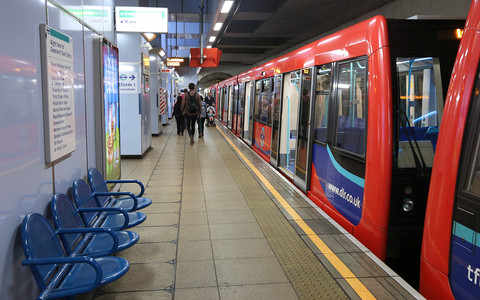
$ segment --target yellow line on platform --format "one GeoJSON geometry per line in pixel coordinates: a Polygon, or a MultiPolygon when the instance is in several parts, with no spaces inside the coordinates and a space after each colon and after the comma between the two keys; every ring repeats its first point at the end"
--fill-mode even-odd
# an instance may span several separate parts
{"type": "Polygon", "coordinates": [[[329,261],[333,266],[362,299],[376,299],[367,288],[338,257],[312,229],[308,225],[270,183],[250,161],[227,136],[222,131],[218,126],[217,129],[224,137],[242,159],[259,178],[262,182],[274,196],[277,200],[290,215],[298,225],[308,236],[320,251],[329,261]]]}

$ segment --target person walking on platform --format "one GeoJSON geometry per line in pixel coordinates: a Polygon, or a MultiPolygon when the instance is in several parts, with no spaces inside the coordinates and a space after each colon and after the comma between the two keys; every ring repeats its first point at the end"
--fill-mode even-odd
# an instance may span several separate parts
{"type": "Polygon", "coordinates": [[[185,120],[181,107],[183,98],[179,95],[176,100],[175,104],[174,105],[174,111],[173,113],[175,117],[177,126],[177,135],[181,135],[182,136],[184,135],[185,125],[185,120]]]}
{"type": "Polygon", "coordinates": [[[195,129],[196,119],[200,116],[201,110],[201,103],[200,96],[195,90],[195,83],[189,83],[189,90],[190,91],[186,92],[181,105],[182,111],[186,118],[187,122],[187,130],[190,136],[190,144],[193,145],[194,141],[195,129]]]}
{"type": "Polygon", "coordinates": [[[201,110],[200,115],[198,119],[198,124],[199,138],[203,137],[204,133],[204,125],[206,117],[207,103],[203,101],[203,99],[201,96],[201,110]]]}
{"type": "Polygon", "coordinates": [[[207,108],[209,106],[215,106],[214,100],[211,94],[211,92],[208,92],[206,97],[205,98],[205,103],[207,104],[207,108]]]}

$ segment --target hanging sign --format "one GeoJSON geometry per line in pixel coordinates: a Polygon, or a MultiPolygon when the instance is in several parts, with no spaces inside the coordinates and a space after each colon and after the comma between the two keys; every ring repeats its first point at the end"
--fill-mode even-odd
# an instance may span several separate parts
{"type": "Polygon", "coordinates": [[[73,48],[73,42],[72,38],[44,24],[40,24],[40,34],[42,62],[42,81],[45,141],[45,157],[47,163],[53,162],[72,152],[76,149],[74,98],[73,48]]]}

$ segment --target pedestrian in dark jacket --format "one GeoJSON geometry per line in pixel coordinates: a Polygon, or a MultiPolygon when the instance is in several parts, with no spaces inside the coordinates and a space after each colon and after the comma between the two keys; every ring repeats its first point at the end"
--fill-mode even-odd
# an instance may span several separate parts
{"type": "Polygon", "coordinates": [[[187,120],[187,130],[190,136],[190,143],[192,146],[194,142],[195,128],[197,119],[200,115],[201,109],[201,103],[200,96],[195,90],[195,83],[189,83],[189,91],[185,95],[183,99],[181,107],[183,113],[187,120]],[[195,104],[196,101],[196,106],[195,104]]]}
{"type": "Polygon", "coordinates": [[[183,100],[181,96],[178,96],[174,105],[174,113],[173,111],[176,120],[177,126],[177,135],[181,135],[182,136],[184,135],[185,125],[185,120],[181,107],[182,103],[182,99],[183,100]]]}

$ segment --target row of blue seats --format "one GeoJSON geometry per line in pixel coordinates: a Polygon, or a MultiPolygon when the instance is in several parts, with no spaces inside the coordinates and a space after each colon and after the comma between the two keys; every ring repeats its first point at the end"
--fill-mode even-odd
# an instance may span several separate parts
{"type": "Polygon", "coordinates": [[[75,180],[73,186],[73,198],[75,205],[66,195],[58,193],[53,196],[51,206],[54,228],[44,216],[37,213],[30,213],[24,218],[21,230],[23,247],[26,259],[21,264],[30,267],[36,282],[41,292],[37,299],[52,299],[64,297],[73,297],[78,294],[86,293],[111,282],[123,276],[129,270],[129,262],[124,258],[112,256],[116,252],[129,248],[139,240],[139,235],[135,232],[125,230],[146,221],[146,214],[136,211],[148,206],[152,203],[151,199],[143,197],[144,187],[139,180],[126,180],[106,181],[96,169],[92,168],[88,173],[88,179],[90,186],[84,181],[80,179],[75,180]],[[135,183],[139,185],[141,190],[138,195],[128,192],[110,192],[106,185],[110,183],[135,183]]]}

